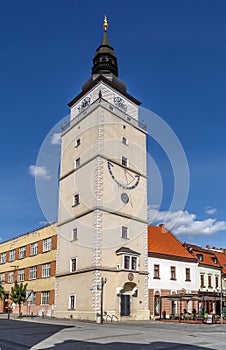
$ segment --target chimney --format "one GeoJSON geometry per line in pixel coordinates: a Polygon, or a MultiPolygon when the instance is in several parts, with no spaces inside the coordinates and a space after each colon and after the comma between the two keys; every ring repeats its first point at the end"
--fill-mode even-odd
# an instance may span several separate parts
{"type": "Polygon", "coordinates": [[[166,229],[164,224],[159,224],[159,226],[161,230],[162,233],[166,233],[167,231],[167,229],[166,229]]]}

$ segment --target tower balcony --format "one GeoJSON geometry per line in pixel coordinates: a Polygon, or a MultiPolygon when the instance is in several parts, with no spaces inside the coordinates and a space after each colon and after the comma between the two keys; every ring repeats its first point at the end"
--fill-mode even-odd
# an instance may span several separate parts
{"type": "Polygon", "coordinates": [[[76,125],[82,120],[85,118],[92,112],[100,106],[114,114],[124,121],[125,121],[133,126],[142,130],[146,133],[146,125],[140,121],[132,117],[124,111],[121,109],[117,107],[101,97],[96,100],[91,104],[81,109],[78,115],[71,120],[67,123],[65,123],[61,128],[63,134],[65,132],[76,125]]]}

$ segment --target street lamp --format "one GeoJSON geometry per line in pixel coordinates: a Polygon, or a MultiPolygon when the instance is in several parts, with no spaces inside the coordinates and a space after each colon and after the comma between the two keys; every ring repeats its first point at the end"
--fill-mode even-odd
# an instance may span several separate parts
{"type": "Polygon", "coordinates": [[[101,284],[99,288],[99,285],[97,289],[101,291],[101,305],[100,316],[101,320],[100,318],[100,323],[103,324],[103,295],[104,285],[106,284],[107,280],[107,278],[102,277],[101,280],[101,284]]]}
{"type": "Polygon", "coordinates": [[[223,280],[222,282],[223,278],[223,274],[221,270],[221,274],[220,289],[220,321],[222,325],[223,321],[223,288],[222,284],[223,280]]]}

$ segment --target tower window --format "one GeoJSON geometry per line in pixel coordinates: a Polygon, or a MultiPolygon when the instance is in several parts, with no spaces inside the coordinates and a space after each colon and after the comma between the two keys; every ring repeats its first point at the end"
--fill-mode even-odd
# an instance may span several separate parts
{"type": "Polygon", "coordinates": [[[138,269],[138,258],[137,256],[129,255],[124,255],[124,265],[123,263],[124,269],[133,270],[137,271],[138,269]]]}
{"type": "Polygon", "coordinates": [[[126,157],[122,156],[122,158],[121,162],[123,166],[127,167],[128,165],[128,159],[126,157]]]}
{"type": "Polygon", "coordinates": [[[74,272],[77,271],[77,258],[71,258],[70,261],[70,272],[74,272]]]}
{"type": "Polygon", "coordinates": [[[77,168],[80,166],[80,157],[78,158],[74,161],[74,167],[77,168]]]}
{"type": "Polygon", "coordinates": [[[74,293],[73,295],[69,295],[69,300],[68,309],[75,310],[76,308],[76,296],[74,293]]]}
{"type": "Polygon", "coordinates": [[[122,139],[122,143],[126,145],[128,145],[128,139],[127,138],[123,136],[122,139]]]}
{"type": "Polygon", "coordinates": [[[75,194],[73,197],[73,206],[76,206],[80,204],[80,198],[79,194],[75,194]]]}
{"type": "Polygon", "coordinates": [[[124,226],[122,226],[121,229],[121,238],[126,239],[130,238],[128,236],[128,227],[124,226]]]}
{"type": "Polygon", "coordinates": [[[78,240],[78,237],[77,228],[74,228],[72,231],[72,241],[74,241],[78,240]]]}
{"type": "Polygon", "coordinates": [[[79,139],[77,139],[75,143],[75,147],[78,147],[81,143],[80,137],[79,139]]]}

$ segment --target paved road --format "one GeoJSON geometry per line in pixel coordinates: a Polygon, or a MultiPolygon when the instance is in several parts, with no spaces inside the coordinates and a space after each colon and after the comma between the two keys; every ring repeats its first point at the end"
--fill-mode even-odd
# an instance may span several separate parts
{"type": "Polygon", "coordinates": [[[155,322],[125,323],[97,325],[92,323],[69,321],[28,320],[30,321],[0,319],[0,350],[21,350],[30,349],[34,350],[41,349],[63,350],[74,349],[83,350],[87,349],[92,350],[100,350],[104,349],[109,350],[115,349],[120,350],[157,350],[161,349],[170,350],[226,350],[226,325],[193,325],[155,322]]]}

